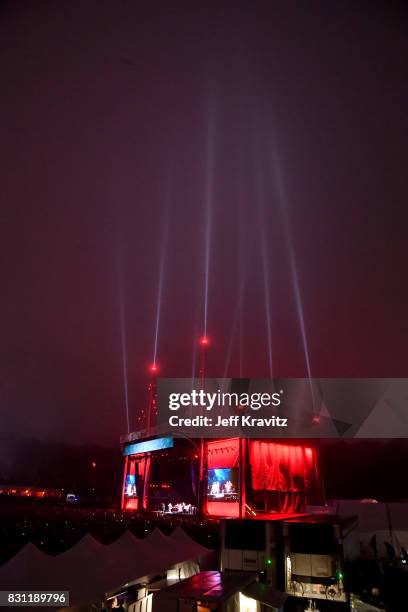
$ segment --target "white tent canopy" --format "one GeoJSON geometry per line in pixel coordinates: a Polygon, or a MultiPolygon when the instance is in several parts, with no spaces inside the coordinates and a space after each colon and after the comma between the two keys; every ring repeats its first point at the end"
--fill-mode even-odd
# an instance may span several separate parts
{"type": "Polygon", "coordinates": [[[181,528],[177,528],[171,536],[165,536],[157,527],[146,539],[139,539],[127,531],[111,545],[103,545],[88,534],[69,550],[57,556],[48,555],[30,543],[0,568],[0,590],[64,590],[70,592],[70,604],[77,604],[102,600],[106,592],[150,574],[158,574],[179,563],[190,560],[203,560],[211,555],[212,551],[193,541],[181,528]]]}

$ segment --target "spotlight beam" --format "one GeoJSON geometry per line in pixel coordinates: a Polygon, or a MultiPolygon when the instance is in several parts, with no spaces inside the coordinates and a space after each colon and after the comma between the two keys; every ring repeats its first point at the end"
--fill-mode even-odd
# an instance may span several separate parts
{"type": "Polygon", "coordinates": [[[269,376],[271,379],[273,376],[273,359],[272,336],[271,304],[270,285],[270,274],[268,262],[268,257],[267,242],[265,228],[266,218],[264,184],[263,177],[260,168],[260,161],[261,157],[258,150],[260,146],[257,146],[255,158],[256,162],[256,184],[258,200],[258,223],[259,227],[263,282],[266,330],[268,354],[269,376]]]}
{"type": "Polygon", "coordinates": [[[118,254],[117,263],[117,275],[118,287],[119,309],[120,340],[121,344],[122,373],[123,379],[123,386],[127,433],[130,433],[129,401],[128,384],[128,366],[127,353],[126,330],[125,312],[124,297],[123,276],[120,256],[118,254]]]}
{"type": "Polygon", "coordinates": [[[302,297],[300,287],[297,264],[291,225],[289,217],[286,191],[283,176],[280,160],[275,146],[272,151],[272,167],[277,198],[281,215],[285,241],[287,246],[292,285],[299,324],[306,367],[308,377],[310,385],[313,408],[315,410],[315,395],[313,387],[308,339],[306,329],[302,297]]]}
{"type": "Polygon", "coordinates": [[[231,361],[234,343],[236,336],[238,326],[238,346],[239,376],[243,377],[243,314],[244,292],[246,282],[247,262],[243,257],[243,247],[245,235],[244,230],[243,205],[243,177],[245,169],[242,156],[241,154],[239,167],[238,188],[238,224],[237,247],[237,304],[235,310],[227,352],[223,377],[227,379],[231,361]]]}
{"type": "Polygon", "coordinates": [[[164,278],[165,258],[167,246],[168,234],[168,225],[170,202],[170,188],[168,184],[166,191],[166,197],[164,209],[161,236],[161,242],[159,262],[157,298],[155,324],[153,358],[153,364],[156,364],[157,359],[160,324],[161,320],[162,300],[164,278]]]}
{"type": "Polygon", "coordinates": [[[209,290],[210,278],[211,233],[214,186],[215,128],[215,107],[213,97],[210,102],[208,117],[207,136],[206,190],[205,205],[204,250],[204,318],[203,325],[204,335],[207,335],[209,290]]]}

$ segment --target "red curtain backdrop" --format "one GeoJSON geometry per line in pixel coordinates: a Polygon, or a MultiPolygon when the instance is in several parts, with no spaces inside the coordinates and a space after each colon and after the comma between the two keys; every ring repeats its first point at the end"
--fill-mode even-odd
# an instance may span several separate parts
{"type": "Polygon", "coordinates": [[[128,467],[129,459],[126,455],[123,473],[122,491],[121,498],[121,508],[122,510],[126,509],[125,496],[126,480],[126,476],[128,472],[128,467]]]}
{"type": "Polygon", "coordinates": [[[283,491],[290,491],[294,492],[305,491],[309,489],[314,479],[315,467],[315,450],[309,447],[290,445],[267,441],[250,441],[250,462],[252,469],[252,486],[254,490],[283,491]]]}
{"type": "Polygon", "coordinates": [[[307,446],[283,444],[269,441],[251,441],[249,455],[252,474],[252,492],[253,502],[259,511],[265,513],[296,513],[303,512],[310,495],[316,493],[316,455],[314,449],[307,446]]]}
{"type": "Polygon", "coordinates": [[[148,508],[148,503],[150,474],[150,470],[151,458],[147,457],[143,462],[143,466],[144,472],[142,472],[143,476],[143,508],[146,509],[148,508]]]}

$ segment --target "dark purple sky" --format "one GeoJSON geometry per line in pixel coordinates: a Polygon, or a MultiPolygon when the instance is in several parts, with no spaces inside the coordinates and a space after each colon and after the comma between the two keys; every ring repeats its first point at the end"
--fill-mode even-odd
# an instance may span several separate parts
{"type": "MultiPolygon", "coordinates": [[[[408,375],[407,204],[408,19],[403,4],[372,2],[304,3],[305,10],[269,2],[142,3],[90,1],[84,2],[2,2],[0,15],[1,329],[0,396],[3,432],[115,444],[125,429],[118,287],[122,278],[128,357],[129,397],[132,423],[139,407],[145,404],[146,365],[152,360],[158,276],[163,229],[163,211],[168,207],[162,311],[158,356],[164,376],[190,376],[194,336],[201,331],[206,204],[210,200],[212,213],[208,316],[208,331],[213,340],[208,373],[222,376],[235,316],[243,322],[243,375],[264,377],[269,373],[262,248],[264,234],[269,287],[274,375],[306,375],[305,360],[293,290],[288,238],[292,239],[309,347],[312,374],[316,376],[404,376],[408,375]],[[243,282],[243,308],[239,310],[240,278],[243,282]],[[213,173],[208,170],[211,144],[213,148],[213,173]],[[214,187],[208,192],[208,174],[214,187]]],[[[239,375],[239,329],[236,325],[229,374],[239,375]]]]}

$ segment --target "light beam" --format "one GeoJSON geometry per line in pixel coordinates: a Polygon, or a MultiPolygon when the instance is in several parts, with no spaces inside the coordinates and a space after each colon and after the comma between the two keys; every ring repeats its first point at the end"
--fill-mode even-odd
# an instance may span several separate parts
{"type": "Polygon", "coordinates": [[[153,360],[153,364],[156,364],[158,348],[160,324],[161,320],[162,300],[164,277],[165,260],[166,254],[168,234],[168,225],[170,202],[170,189],[167,185],[166,193],[166,197],[162,221],[159,262],[158,279],[157,299],[156,308],[154,339],[153,360]]]}
{"type": "Polygon", "coordinates": [[[118,297],[119,303],[119,313],[120,335],[121,348],[122,366],[123,385],[127,433],[130,433],[129,401],[128,384],[128,366],[127,353],[126,330],[126,324],[124,298],[123,275],[120,255],[118,255],[117,262],[118,297]]]}
{"type": "Polygon", "coordinates": [[[279,208],[281,214],[284,236],[287,247],[292,284],[299,324],[306,367],[308,377],[310,385],[313,408],[315,410],[315,395],[312,381],[311,366],[308,341],[305,322],[303,305],[297,266],[294,243],[288,209],[287,197],[280,160],[275,147],[272,148],[272,167],[279,208]]]}
{"type": "Polygon", "coordinates": [[[271,302],[270,287],[270,274],[268,262],[268,256],[267,243],[265,229],[266,218],[264,184],[262,174],[260,170],[260,161],[261,157],[258,152],[258,146],[255,154],[256,172],[256,182],[258,205],[258,219],[260,239],[260,244],[262,267],[265,311],[266,330],[268,354],[269,376],[271,379],[273,376],[273,360],[272,337],[271,302]]]}
{"type": "Polygon", "coordinates": [[[214,99],[211,97],[208,116],[207,139],[206,183],[204,240],[204,311],[203,334],[205,337],[207,333],[208,317],[208,303],[210,276],[211,233],[214,184],[215,131],[215,108],[214,99]]]}

